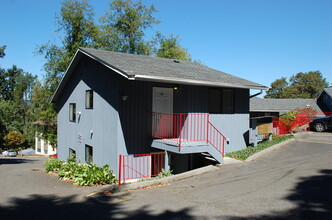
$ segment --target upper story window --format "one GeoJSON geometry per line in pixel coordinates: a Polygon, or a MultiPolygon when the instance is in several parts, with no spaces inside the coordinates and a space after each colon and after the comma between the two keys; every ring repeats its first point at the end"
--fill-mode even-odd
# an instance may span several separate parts
{"type": "Polygon", "coordinates": [[[85,101],[86,109],[93,109],[93,90],[86,90],[86,94],[85,101]]]}
{"type": "Polygon", "coordinates": [[[213,88],[209,89],[208,106],[209,113],[215,114],[219,114],[223,112],[222,111],[221,105],[222,107],[221,100],[222,94],[220,89],[215,89],[213,88]]]}
{"type": "Polygon", "coordinates": [[[234,90],[232,89],[223,89],[222,92],[222,113],[227,114],[233,114],[235,112],[234,109],[234,90]]]}
{"type": "Polygon", "coordinates": [[[69,121],[74,122],[76,122],[76,103],[70,103],[69,106],[69,121]]]}
{"type": "Polygon", "coordinates": [[[234,90],[232,89],[225,89],[211,88],[210,90],[209,88],[208,107],[209,113],[216,114],[233,114],[235,109],[234,104],[234,90]]]}

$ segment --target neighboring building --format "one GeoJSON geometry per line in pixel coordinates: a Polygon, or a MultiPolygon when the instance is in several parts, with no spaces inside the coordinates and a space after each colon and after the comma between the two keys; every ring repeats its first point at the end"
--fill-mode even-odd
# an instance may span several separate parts
{"type": "Polygon", "coordinates": [[[317,103],[316,99],[266,99],[255,97],[250,99],[250,117],[265,117],[263,116],[272,117],[278,117],[284,113],[288,112],[297,108],[305,108],[310,107],[317,111],[318,116],[319,115],[324,115],[320,107],[317,103]]]}
{"type": "Polygon", "coordinates": [[[182,61],[84,48],[79,48],[69,66],[61,82],[52,98],[52,102],[57,103],[58,121],[58,157],[64,161],[74,152],[78,161],[93,163],[99,165],[110,164],[112,170],[117,170],[120,154],[137,154],[166,151],[170,168],[176,173],[186,171],[197,167],[200,153],[208,152],[220,162],[224,159],[211,147],[212,144],[205,139],[213,131],[216,136],[222,134],[227,138],[220,143],[225,145],[225,151],[228,152],[246,148],[249,137],[249,89],[256,89],[261,90],[267,88],[259,84],[230,75],[189,61],[182,61]],[[174,147],[171,141],[184,141],[178,147],[174,147]],[[169,142],[161,142],[168,136],[174,139],[169,142]],[[202,135],[204,138],[200,141],[202,135]]]}
{"type": "MultiPolygon", "coordinates": [[[[37,130],[35,134],[35,153],[41,155],[52,155],[57,153],[56,148],[52,148],[54,147],[47,141],[42,138],[42,133],[38,131],[38,128],[35,130],[37,130]]],[[[32,123],[38,127],[38,126],[47,126],[47,123],[43,121],[37,121],[32,123]]]]}
{"type": "Polygon", "coordinates": [[[44,140],[42,137],[42,133],[40,133],[36,132],[35,141],[35,152],[36,154],[45,155],[51,155],[56,154],[56,149],[51,146],[48,141],[44,140]]]}
{"type": "Polygon", "coordinates": [[[332,112],[332,88],[325,88],[317,100],[317,101],[321,107],[324,112],[332,112]]]}

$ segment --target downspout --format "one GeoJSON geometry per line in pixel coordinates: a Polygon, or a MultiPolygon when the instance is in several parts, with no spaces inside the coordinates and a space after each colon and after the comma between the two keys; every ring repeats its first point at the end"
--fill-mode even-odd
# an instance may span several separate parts
{"type": "MultiPolygon", "coordinates": [[[[254,132],[254,147],[258,146],[257,145],[257,119],[254,119],[252,122],[252,132],[254,132]]],[[[261,91],[257,93],[250,96],[249,95],[249,99],[257,96],[263,93],[263,90],[261,90],[261,91]]],[[[250,140],[250,137],[249,138],[250,140]]]]}
{"type": "Polygon", "coordinates": [[[249,98],[252,98],[259,95],[263,93],[263,90],[261,90],[261,91],[253,95],[249,96],[249,98]]]}

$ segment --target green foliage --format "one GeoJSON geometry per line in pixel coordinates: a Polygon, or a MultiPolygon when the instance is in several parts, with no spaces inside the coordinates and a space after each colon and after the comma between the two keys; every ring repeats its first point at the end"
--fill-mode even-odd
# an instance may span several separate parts
{"type": "Polygon", "coordinates": [[[288,83],[286,79],[286,77],[281,77],[283,78],[277,79],[271,83],[270,89],[266,92],[265,98],[283,98],[283,92],[288,85],[288,83]]]}
{"type": "Polygon", "coordinates": [[[157,49],[156,55],[157,57],[173,59],[182,60],[191,60],[190,54],[188,53],[186,49],[185,49],[179,45],[179,38],[178,36],[174,36],[171,34],[167,37],[163,36],[159,33],[156,34],[155,42],[159,45],[159,49],[157,49]]]}
{"type": "Polygon", "coordinates": [[[72,162],[76,162],[76,155],[73,153],[67,160],[68,163],[72,162]]]}
{"type": "Polygon", "coordinates": [[[45,163],[45,170],[47,173],[58,172],[64,163],[64,162],[59,160],[56,158],[49,158],[45,163]]]}
{"type": "Polygon", "coordinates": [[[290,78],[290,82],[288,83],[285,77],[276,80],[271,84],[271,88],[266,92],[265,98],[318,98],[323,89],[328,87],[329,84],[319,71],[312,71],[304,73],[300,72],[290,78]]]}
{"type": "Polygon", "coordinates": [[[4,146],[11,148],[15,148],[20,146],[23,142],[23,136],[20,132],[16,131],[10,131],[6,136],[5,134],[4,141],[4,146]]]}
{"type": "Polygon", "coordinates": [[[170,176],[174,175],[171,173],[174,171],[170,170],[167,171],[163,168],[161,172],[158,174],[157,178],[161,178],[170,176]]]}
{"type": "Polygon", "coordinates": [[[59,160],[55,158],[50,158],[45,164],[45,169],[47,173],[54,172],[58,172],[59,179],[66,180],[74,180],[74,185],[84,186],[88,186],[100,184],[108,184],[117,183],[117,179],[115,178],[115,174],[110,170],[108,165],[102,166],[104,167],[99,167],[95,165],[81,164],[71,160],[68,161],[68,163],[59,160]]]}
{"type": "Polygon", "coordinates": [[[287,112],[281,115],[280,120],[288,127],[290,127],[292,125],[293,121],[295,121],[297,117],[297,115],[296,117],[297,111],[293,110],[288,112],[287,112]]]}
{"type": "Polygon", "coordinates": [[[106,49],[110,49],[116,51],[134,54],[139,54],[150,55],[151,47],[148,42],[144,40],[145,33],[144,32],[146,29],[151,28],[154,24],[158,24],[160,22],[154,18],[152,14],[157,11],[152,4],[148,7],[144,5],[141,1],[134,2],[133,0],[115,0],[109,3],[109,11],[107,11],[105,16],[100,19],[101,24],[101,32],[103,43],[102,47],[106,49]]]}
{"type": "Polygon", "coordinates": [[[5,52],[6,46],[4,45],[0,47],[0,58],[4,58],[5,54],[5,52]]]}
{"type": "Polygon", "coordinates": [[[272,146],[290,139],[294,137],[292,136],[283,136],[279,137],[274,137],[271,141],[269,140],[264,141],[259,143],[258,144],[256,147],[250,146],[246,148],[241,150],[228,153],[225,154],[226,157],[229,157],[234,158],[240,160],[245,160],[250,156],[254,154],[272,146]]]}

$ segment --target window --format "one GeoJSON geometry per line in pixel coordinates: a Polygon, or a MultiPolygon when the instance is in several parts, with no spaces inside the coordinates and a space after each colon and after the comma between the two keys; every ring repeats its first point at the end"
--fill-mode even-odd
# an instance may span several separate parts
{"type": "Polygon", "coordinates": [[[223,89],[211,88],[210,90],[209,88],[208,101],[208,109],[209,113],[216,114],[233,114],[234,112],[234,90],[232,89],[223,89]]]}
{"type": "Polygon", "coordinates": [[[74,103],[70,103],[69,106],[69,120],[72,122],[76,122],[76,104],[74,103]]]}
{"type": "Polygon", "coordinates": [[[219,89],[209,89],[208,106],[209,113],[220,114],[222,110],[221,107],[221,90],[219,89]]]}
{"type": "Polygon", "coordinates": [[[69,157],[70,159],[73,158],[76,162],[76,151],[70,148],[69,149],[69,157]]]}
{"type": "Polygon", "coordinates": [[[234,90],[232,89],[224,89],[222,92],[222,113],[227,114],[233,114],[234,112],[234,90]]]}
{"type": "Polygon", "coordinates": [[[86,163],[91,164],[93,163],[93,147],[88,145],[85,145],[85,159],[86,163]]]}
{"type": "Polygon", "coordinates": [[[93,90],[87,90],[86,93],[86,100],[85,98],[86,109],[93,109],[93,90]]]}

